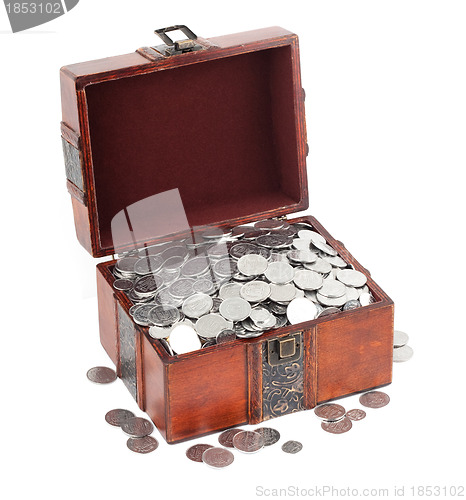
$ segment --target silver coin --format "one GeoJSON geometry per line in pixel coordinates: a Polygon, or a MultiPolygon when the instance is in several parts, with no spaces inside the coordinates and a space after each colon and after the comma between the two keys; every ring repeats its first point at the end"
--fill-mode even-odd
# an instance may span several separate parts
{"type": "Polygon", "coordinates": [[[153,424],[149,420],[139,417],[133,417],[128,419],[124,422],[121,425],[122,430],[128,435],[132,437],[143,437],[148,435],[152,433],[154,429],[153,424]]]}
{"type": "Polygon", "coordinates": [[[242,285],[238,283],[233,282],[229,282],[222,285],[219,290],[219,297],[224,300],[228,298],[240,297],[240,292],[242,285]]]}
{"type": "Polygon", "coordinates": [[[329,422],[323,421],[321,424],[322,429],[329,433],[336,434],[340,434],[348,432],[352,427],[352,423],[351,419],[345,417],[339,421],[333,422],[329,422]]]}
{"type": "Polygon", "coordinates": [[[150,320],[154,325],[163,327],[171,325],[175,323],[181,319],[179,310],[175,307],[169,306],[155,306],[149,311],[148,316],[150,320]]]}
{"type": "Polygon", "coordinates": [[[135,416],[131,411],[123,409],[116,409],[108,411],[105,417],[106,422],[113,426],[121,427],[122,423],[131,418],[135,416]]]}
{"type": "Polygon", "coordinates": [[[159,341],[166,351],[170,356],[174,356],[175,354],[170,346],[170,345],[166,339],[159,339],[159,341]]]}
{"type": "Polygon", "coordinates": [[[317,293],[326,297],[331,298],[337,298],[341,297],[346,296],[346,286],[339,281],[332,279],[324,279],[321,287],[317,293]]]}
{"type": "Polygon", "coordinates": [[[268,219],[266,220],[259,221],[255,223],[254,222],[254,227],[258,229],[275,230],[283,228],[285,224],[285,221],[274,219],[268,219]]]}
{"type": "Polygon", "coordinates": [[[234,448],[242,452],[247,453],[254,453],[258,451],[264,447],[264,439],[261,434],[253,431],[242,431],[233,436],[233,444],[234,448]]]}
{"type": "Polygon", "coordinates": [[[311,240],[313,246],[322,252],[328,255],[333,256],[337,256],[337,251],[330,246],[329,244],[321,242],[322,241],[313,241],[311,240]]]}
{"type": "Polygon", "coordinates": [[[236,332],[233,330],[224,330],[220,332],[219,332],[216,337],[216,343],[218,344],[222,344],[230,342],[235,340],[236,336],[236,332]]]}
{"type": "Polygon", "coordinates": [[[354,300],[358,300],[359,298],[359,291],[355,288],[350,286],[346,286],[346,295],[347,301],[354,300]]]}
{"type": "Polygon", "coordinates": [[[348,300],[343,306],[343,311],[346,311],[356,309],[361,307],[359,300],[348,300]]]}
{"type": "Polygon", "coordinates": [[[221,314],[211,313],[205,315],[198,319],[195,325],[195,329],[199,336],[203,338],[214,338],[222,331],[229,328],[229,324],[221,314]]]}
{"type": "Polygon", "coordinates": [[[165,339],[169,337],[172,327],[170,326],[164,327],[154,326],[156,325],[149,327],[149,332],[148,332],[151,337],[155,339],[165,339]]]}
{"type": "Polygon", "coordinates": [[[253,431],[256,432],[260,434],[263,438],[264,442],[264,446],[270,446],[274,444],[279,441],[280,437],[280,433],[276,430],[272,428],[264,427],[256,429],[253,431]]]}
{"type": "Polygon", "coordinates": [[[389,403],[390,399],[388,395],[380,391],[371,391],[360,396],[359,400],[362,405],[366,407],[373,408],[380,408],[385,406],[389,403]]]}
{"type": "Polygon", "coordinates": [[[209,240],[221,239],[221,238],[229,236],[231,233],[231,231],[220,229],[222,228],[212,227],[203,232],[202,235],[203,238],[209,240]]]}
{"type": "Polygon", "coordinates": [[[224,431],[219,435],[218,440],[221,445],[225,447],[233,448],[233,439],[236,434],[243,431],[243,429],[239,428],[232,428],[224,431]]]}
{"type": "Polygon", "coordinates": [[[303,447],[302,443],[298,442],[299,441],[290,440],[283,444],[281,448],[285,453],[294,454],[295,454],[301,451],[303,447]]]}
{"type": "Polygon", "coordinates": [[[251,310],[249,316],[257,326],[261,326],[267,323],[272,315],[266,308],[260,307],[256,307],[252,309],[251,310]]]}
{"type": "Polygon", "coordinates": [[[110,368],[101,366],[97,366],[92,368],[87,371],[87,378],[92,382],[98,384],[107,384],[115,381],[117,378],[116,372],[110,368]]]}
{"type": "Polygon", "coordinates": [[[288,306],[286,314],[289,322],[293,325],[308,321],[315,319],[317,313],[317,309],[314,303],[306,298],[302,297],[299,297],[292,300],[288,306]]]}
{"type": "Polygon", "coordinates": [[[222,316],[226,319],[232,321],[241,321],[247,318],[251,311],[251,307],[248,301],[240,297],[232,297],[224,300],[219,307],[219,311],[222,316]]]}
{"type": "Polygon", "coordinates": [[[153,300],[155,305],[170,306],[175,307],[179,307],[183,304],[183,299],[174,297],[171,295],[168,288],[162,288],[161,290],[157,291],[155,295],[153,300]]]}
{"type": "Polygon", "coordinates": [[[374,299],[371,293],[369,292],[364,292],[360,294],[359,299],[361,306],[367,306],[373,303],[374,301],[374,299]]]}
{"type": "Polygon", "coordinates": [[[146,454],[151,452],[157,449],[159,444],[157,440],[151,436],[146,436],[142,437],[130,437],[127,441],[127,446],[131,451],[142,454],[146,454]]]}
{"type": "Polygon", "coordinates": [[[367,281],[367,277],[361,272],[356,270],[350,269],[340,269],[337,274],[337,279],[346,285],[350,287],[361,287],[365,285],[367,281]]]}
{"type": "Polygon", "coordinates": [[[272,283],[280,285],[283,284],[290,283],[293,279],[295,272],[294,268],[286,262],[273,262],[268,264],[268,266],[264,273],[266,278],[272,283]]]}
{"type": "Polygon", "coordinates": [[[197,444],[192,446],[186,450],[186,457],[192,461],[202,463],[202,456],[204,452],[208,449],[212,448],[214,446],[207,444],[197,444]]]}
{"type": "Polygon", "coordinates": [[[151,275],[146,275],[139,278],[135,281],[133,288],[134,292],[141,295],[141,296],[145,296],[149,294],[155,294],[158,288],[162,287],[164,283],[163,278],[157,275],[149,274],[151,275]]]}
{"type": "Polygon", "coordinates": [[[125,273],[134,273],[134,268],[135,264],[139,261],[139,257],[123,257],[116,262],[115,267],[118,271],[125,273]]]}
{"type": "Polygon", "coordinates": [[[296,249],[305,251],[310,249],[310,240],[306,239],[295,238],[292,242],[292,246],[296,249]]]}
{"type": "Polygon", "coordinates": [[[271,249],[283,248],[289,245],[290,241],[288,237],[281,235],[272,233],[267,235],[260,236],[254,241],[259,245],[271,249]]]}
{"type": "Polygon", "coordinates": [[[331,315],[340,312],[340,309],[339,309],[335,307],[329,307],[325,308],[322,308],[318,313],[317,318],[319,318],[331,315]]]}
{"type": "Polygon", "coordinates": [[[225,243],[218,243],[216,244],[208,247],[207,251],[207,255],[212,259],[218,259],[226,257],[228,257],[229,253],[227,244],[225,243]]]}
{"type": "Polygon", "coordinates": [[[254,280],[256,281],[251,281],[243,285],[240,291],[240,296],[247,301],[252,303],[256,303],[261,302],[265,300],[270,296],[271,292],[271,287],[268,283],[258,280],[254,280]]]}
{"type": "Polygon", "coordinates": [[[131,280],[125,279],[118,279],[114,281],[113,286],[116,290],[125,291],[130,291],[133,287],[133,283],[131,280]]]}
{"type": "Polygon", "coordinates": [[[181,274],[186,277],[199,277],[209,269],[209,261],[206,257],[202,256],[198,256],[188,260],[184,263],[181,269],[181,274]]]}
{"type": "Polygon", "coordinates": [[[347,263],[339,256],[338,255],[334,256],[327,255],[323,255],[322,258],[325,261],[330,264],[334,267],[341,268],[345,268],[347,267],[347,263]]]}
{"type": "Polygon", "coordinates": [[[344,305],[347,301],[346,295],[341,296],[343,297],[331,298],[327,297],[319,293],[320,291],[321,290],[317,291],[316,296],[317,300],[323,305],[327,307],[340,307],[344,305]]]}
{"type": "Polygon", "coordinates": [[[246,276],[256,276],[264,273],[268,266],[268,260],[260,255],[252,254],[248,254],[240,258],[237,263],[238,269],[240,272],[246,276]]]}
{"type": "Polygon", "coordinates": [[[321,275],[313,271],[307,270],[296,270],[293,280],[296,286],[303,290],[311,291],[320,289],[323,285],[324,281],[321,275]]]}
{"type": "Polygon", "coordinates": [[[403,346],[407,344],[409,340],[409,336],[404,332],[395,330],[394,333],[394,339],[393,344],[394,342],[394,347],[398,348],[403,346]]]}
{"type": "Polygon", "coordinates": [[[169,259],[171,259],[175,257],[182,262],[188,257],[188,250],[185,245],[173,245],[163,250],[160,256],[163,260],[165,264],[169,259]]]}
{"type": "Polygon", "coordinates": [[[311,270],[317,272],[321,274],[328,274],[332,269],[332,265],[328,262],[327,262],[322,258],[318,257],[316,261],[312,263],[304,263],[304,267],[309,270],[311,270]]]}
{"type": "Polygon", "coordinates": [[[151,311],[156,306],[151,303],[149,304],[142,304],[133,311],[133,321],[137,324],[143,326],[151,326],[153,323],[149,316],[151,311]]]}
{"type": "Polygon", "coordinates": [[[393,362],[405,362],[412,358],[413,354],[414,353],[412,348],[408,345],[405,345],[401,347],[394,348],[393,353],[393,362]]]}
{"type": "Polygon", "coordinates": [[[223,468],[228,466],[232,464],[234,460],[234,455],[228,450],[224,448],[216,447],[212,447],[206,450],[205,450],[202,456],[202,461],[209,466],[215,468],[223,468]]]}
{"type": "Polygon", "coordinates": [[[253,254],[260,255],[267,259],[270,257],[270,250],[264,247],[260,247],[249,242],[241,242],[233,244],[230,248],[230,256],[238,260],[243,256],[253,254]]]}
{"type": "Polygon", "coordinates": [[[295,263],[306,264],[310,264],[316,262],[318,258],[317,254],[309,250],[299,250],[293,249],[295,250],[291,250],[286,254],[289,260],[295,263]]]}
{"type": "Polygon", "coordinates": [[[299,230],[298,233],[298,237],[302,239],[309,240],[313,242],[315,241],[320,242],[325,244],[326,240],[323,236],[316,232],[311,230],[305,229],[303,230],[299,230]]]}
{"type": "Polygon", "coordinates": [[[182,278],[173,282],[168,288],[169,293],[175,298],[181,299],[185,299],[190,296],[194,293],[194,288],[195,280],[191,278],[182,278]]]}
{"type": "Polygon", "coordinates": [[[341,419],[345,416],[346,411],[345,411],[344,407],[338,404],[331,403],[328,403],[317,406],[314,410],[316,416],[325,421],[332,422],[337,421],[341,419]]]}
{"type": "Polygon", "coordinates": [[[214,283],[211,279],[207,278],[199,278],[201,279],[197,279],[193,285],[193,292],[196,293],[203,293],[208,295],[212,295],[216,290],[215,284],[214,283]]]}
{"type": "Polygon", "coordinates": [[[182,312],[188,317],[197,319],[206,314],[210,311],[213,305],[212,297],[206,294],[201,293],[197,293],[185,299],[182,306],[182,312]]]}
{"type": "MultiPolygon", "coordinates": [[[[295,298],[296,294],[296,287],[291,283],[282,285],[272,284],[270,286],[270,299],[275,302],[289,302],[295,298]]],[[[282,314],[286,313],[286,309],[280,309],[282,314]]]]}
{"type": "Polygon", "coordinates": [[[168,341],[171,347],[176,354],[183,354],[197,350],[201,348],[201,342],[194,328],[187,323],[179,323],[173,327],[170,333],[168,341]]]}
{"type": "Polygon", "coordinates": [[[229,278],[237,272],[237,263],[232,260],[225,258],[218,261],[214,264],[213,270],[216,275],[222,278],[229,278]]]}
{"type": "Polygon", "coordinates": [[[360,409],[353,409],[346,412],[346,416],[353,421],[359,421],[365,418],[366,417],[366,413],[364,410],[360,409]]]}
{"type": "Polygon", "coordinates": [[[159,271],[162,267],[163,263],[163,259],[159,256],[148,256],[140,259],[135,263],[134,268],[135,272],[140,275],[153,274],[159,271]]]}

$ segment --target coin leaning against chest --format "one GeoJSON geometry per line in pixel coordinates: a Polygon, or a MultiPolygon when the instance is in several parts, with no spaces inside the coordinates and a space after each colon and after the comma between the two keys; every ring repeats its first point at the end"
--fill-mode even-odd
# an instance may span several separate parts
{"type": "Polygon", "coordinates": [[[380,408],[385,406],[389,403],[390,399],[388,395],[380,391],[371,391],[360,396],[359,400],[362,405],[366,407],[373,408],[380,408]]]}

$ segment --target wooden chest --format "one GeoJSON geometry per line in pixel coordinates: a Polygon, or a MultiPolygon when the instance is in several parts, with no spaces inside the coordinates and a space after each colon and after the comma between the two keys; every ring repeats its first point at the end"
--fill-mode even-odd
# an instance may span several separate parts
{"type": "Polygon", "coordinates": [[[195,241],[206,227],[228,228],[268,218],[282,217],[308,208],[306,163],[307,147],[304,106],[305,93],[301,85],[298,36],[278,27],[207,39],[196,38],[188,29],[181,28],[191,40],[173,44],[167,36],[170,29],[160,31],[166,44],[125,55],[66,66],[61,69],[62,117],[61,127],[68,187],[71,197],[78,241],[95,257],[114,256],[97,266],[100,336],[102,345],[117,368],[117,372],[143,411],[147,413],[169,444],[242,424],[255,424],[268,419],[316,406],[322,402],[391,383],[394,303],[371,278],[369,273],[312,216],[287,221],[309,223],[351,267],[366,274],[374,301],[370,305],[269,331],[257,338],[241,339],[173,356],[141,326],[132,320],[129,310],[133,304],[124,292],[113,289],[115,254],[179,237],[188,237],[195,241]],[[154,196],[160,200],[142,211],[138,203],[154,196]],[[114,225],[122,216],[128,224],[114,225]]]}

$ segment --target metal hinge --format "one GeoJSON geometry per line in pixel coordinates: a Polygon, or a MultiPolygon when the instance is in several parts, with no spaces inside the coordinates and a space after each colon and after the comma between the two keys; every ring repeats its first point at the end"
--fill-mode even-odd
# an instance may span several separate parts
{"type": "MultiPolygon", "coordinates": [[[[196,43],[197,37],[186,25],[176,25],[155,30],[155,34],[159,36],[166,45],[161,47],[166,55],[171,56],[195,51],[203,49],[203,47],[196,43]],[[173,41],[167,34],[168,32],[180,30],[187,38],[186,40],[173,41]]],[[[162,50],[158,47],[155,47],[158,51],[162,50]]]]}
{"type": "Polygon", "coordinates": [[[286,221],[288,220],[287,215],[281,215],[283,216],[279,216],[272,218],[274,219],[282,221],[286,221]]]}

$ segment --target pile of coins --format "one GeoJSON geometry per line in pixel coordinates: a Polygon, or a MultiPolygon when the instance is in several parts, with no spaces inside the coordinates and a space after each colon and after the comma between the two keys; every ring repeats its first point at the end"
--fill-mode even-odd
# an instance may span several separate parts
{"type": "MultiPolygon", "coordinates": [[[[187,458],[195,462],[202,462],[213,468],[223,468],[232,464],[234,460],[234,454],[229,449],[234,449],[247,454],[255,453],[266,447],[270,446],[278,442],[280,438],[280,433],[276,430],[268,427],[264,427],[249,431],[238,428],[228,429],[220,434],[218,439],[220,446],[215,446],[208,444],[196,444],[187,449],[186,454],[187,458]]],[[[296,441],[288,441],[282,445],[283,452],[294,454],[302,450],[302,444],[296,441]]]]}
{"type": "Polygon", "coordinates": [[[127,446],[131,451],[142,454],[147,454],[157,449],[159,444],[157,440],[154,437],[150,436],[154,429],[153,423],[144,418],[136,417],[131,411],[124,409],[115,409],[109,411],[105,416],[106,422],[115,427],[120,427],[125,434],[129,437],[127,441],[127,446]]]}
{"type": "Polygon", "coordinates": [[[395,330],[394,333],[394,343],[393,358],[393,362],[403,362],[408,361],[412,357],[414,352],[412,348],[408,345],[409,337],[406,333],[401,331],[395,330]]]}
{"type": "MultiPolygon", "coordinates": [[[[338,404],[332,403],[325,403],[315,408],[314,413],[321,421],[321,428],[325,431],[334,434],[342,434],[347,432],[352,429],[352,422],[363,420],[366,416],[366,412],[361,409],[354,409],[346,411],[344,407],[338,404]]],[[[390,399],[388,395],[379,391],[371,391],[360,396],[359,400],[360,404],[366,407],[374,409],[384,407],[389,403],[390,399]]]]}
{"type": "Polygon", "coordinates": [[[118,258],[113,270],[115,278],[114,288],[125,292],[134,305],[129,309],[135,323],[149,328],[149,334],[154,338],[159,339],[171,355],[181,354],[238,338],[250,338],[262,335],[265,331],[368,305],[375,300],[366,284],[367,277],[344,261],[322,236],[306,223],[289,224],[285,221],[273,219],[236,227],[226,232],[214,227],[202,233],[200,242],[174,241],[145,248],[118,258]]]}

